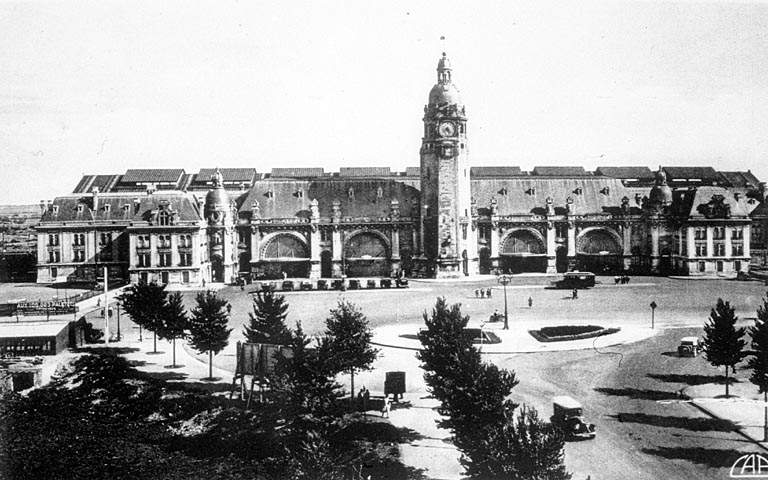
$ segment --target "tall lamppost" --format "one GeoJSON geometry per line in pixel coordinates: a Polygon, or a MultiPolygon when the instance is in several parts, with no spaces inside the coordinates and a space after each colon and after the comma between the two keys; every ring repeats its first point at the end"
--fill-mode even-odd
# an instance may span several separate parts
{"type": "Polygon", "coordinates": [[[507,285],[512,281],[512,276],[502,274],[497,276],[497,280],[499,284],[503,285],[504,295],[504,325],[503,330],[509,330],[508,321],[508,314],[507,293],[506,289],[507,285]]]}
{"type": "Polygon", "coordinates": [[[658,306],[655,301],[653,301],[650,303],[651,313],[652,327],[650,328],[654,329],[655,325],[655,310],[657,307],[658,306]]]}

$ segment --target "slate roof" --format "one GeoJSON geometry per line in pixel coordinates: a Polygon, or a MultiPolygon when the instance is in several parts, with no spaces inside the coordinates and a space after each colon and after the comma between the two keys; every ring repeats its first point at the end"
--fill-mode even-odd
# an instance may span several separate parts
{"type": "Polygon", "coordinates": [[[150,211],[156,209],[161,201],[168,201],[179,214],[178,221],[196,222],[202,219],[202,214],[199,210],[196,196],[191,193],[175,191],[165,191],[147,195],[125,194],[116,193],[104,194],[98,194],[97,209],[93,210],[93,195],[72,195],[57,197],[52,204],[58,206],[58,212],[54,213],[54,208],[49,208],[43,213],[40,224],[44,226],[45,222],[88,222],[97,221],[126,223],[144,220],[146,214],[150,211]],[[82,205],[82,210],[78,213],[78,205],[82,205]],[[128,209],[123,208],[128,204],[128,209]]]}
{"type": "MultiPolygon", "coordinates": [[[[238,183],[242,182],[247,183],[252,183],[257,175],[257,172],[255,168],[220,168],[219,170],[222,176],[224,182],[234,182],[238,183]]],[[[203,168],[196,174],[195,183],[210,183],[212,175],[216,172],[216,168],[203,168]]]]}
{"type": "Polygon", "coordinates": [[[501,216],[541,214],[546,213],[546,198],[552,197],[556,215],[565,213],[566,200],[569,196],[573,199],[572,213],[578,215],[601,214],[619,214],[623,196],[630,198],[631,213],[640,213],[640,209],[634,202],[633,197],[620,180],[606,177],[598,177],[571,179],[563,178],[519,177],[510,179],[498,179],[488,178],[471,181],[472,195],[476,202],[479,215],[488,215],[492,197],[497,200],[497,214],[501,216]],[[582,190],[581,194],[575,193],[579,186],[582,190]]]}
{"type": "Polygon", "coordinates": [[[339,177],[358,177],[381,176],[391,176],[392,174],[390,167],[340,167],[339,177]]]}
{"type": "Polygon", "coordinates": [[[731,218],[738,217],[747,217],[749,213],[747,205],[747,199],[743,196],[737,201],[732,193],[725,188],[717,186],[699,186],[701,187],[673,191],[673,211],[676,215],[685,217],[691,219],[703,219],[707,217],[699,210],[699,206],[710,202],[715,195],[719,195],[723,197],[724,204],[730,205],[731,218]]]}
{"type": "Polygon", "coordinates": [[[184,169],[128,169],[121,180],[121,183],[158,182],[173,182],[178,183],[184,173],[184,169]]]}
{"type": "Polygon", "coordinates": [[[636,166],[627,166],[625,167],[597,167],[595,174],[621,179],[633,179],[654,181],[656,175],[648,167],[636,166]]]}
{"type": "Polygon", "coordinates": [[[760,181],[750,172],[733,171],[721,171],[717,173],[726,185],[737,188],[758,189],[760,181]]]}
{"type": "Polygon", "coordinates": [[[532,175],[539,176],[583,176],[590,175],[584,169],[583,167],[573,166],[536,166],[531,172],[532,175]]]}
{"type": "Polygon", "coordinates": [[[261,180],[256,182],[242,202],[240,213],[251,213],[254,201],[259,201],[261,218],[310,218],[310,201],[317,198],[320,216],[324,218],[332,218],[332,204],[334,200],[340,201],[342,217],[363,218],[375,219],[390,216],[391,199],[397,199],[400,203],[400,213],[402,217],[418,215],[419,191],[415,188],[398,181],[390,179],[326,179],[310,180],[261,180]],[[382,197],[377,196],[381,187],[382,197]],[[354,191],[350,198],[350,189],[354,191]]]}
{"type": "Polygon", "coordinates": [[[273,168],[271,171],[271,178],[303,178],[322,177],[324,174],[324,168],[319,168],[285,167],[287,168],[273,168]]]}
{"type": "Polygon", "coordinates": [[[120,179],[121,175],[84,175],[79,182],[73,191],[73,193],[90,193],[94,187],[98,187],[100,192],[109,192],[120,179]]]}
{"type": "Polygon", "coordinates": [[[714,168],[710,167],[663,167],[664,172],[666,173],[668,182],[681,181],[689,179],[700,179],[704,182],[714,182],[718,181],[718,175],[714,168]]]}
{"type": "Polygon", "coordinates": [[[524,174],[518,166],[478,166],[476,167],[470,167],[470,177],[505,177],[520,176],[524,174]]]}
{"type": "Polygon", "coordinates": [[[758,205],[749,213],[752,218],[757,218],[759,217],[764,218],[768,217],[768,202],[763,201],[758,205]]]}

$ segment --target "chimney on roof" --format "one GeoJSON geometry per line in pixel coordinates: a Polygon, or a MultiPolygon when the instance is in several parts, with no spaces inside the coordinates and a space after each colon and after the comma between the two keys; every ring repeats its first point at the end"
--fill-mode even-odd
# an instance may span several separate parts
{"type": "Polygon", "coordinates": [[[41,214],[45,213],[46,208],[46,204],[45,200],[40,200],[40,206],[41,214]]]}
{"type": "Polygon", "coordinates": [[[741,197],[741,193],[739,192],[734,192],[734,199],[737,201],[739,201],[741,197]]]}
{"type": "Polygon", "coordinates": [[[98,205],[99,187],[93,187],[92,190],[92,208],[94,212],[98,212],[98,205]]]}
{"type": "Polygon", "coordinates": [[[760,198],[763,203],[766,199],[766,193],[767,195],[766,188],[766,182],[760,182],[758,188],[758,190],[760,194],[760,198]]]}

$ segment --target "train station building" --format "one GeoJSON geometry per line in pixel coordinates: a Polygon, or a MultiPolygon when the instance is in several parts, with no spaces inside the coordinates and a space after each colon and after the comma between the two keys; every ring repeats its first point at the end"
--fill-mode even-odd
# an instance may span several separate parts
{"type": "Polygon", "coordinates": [[[448,57],[443,53],[437,64],[437,79],[428,96],[422,120],[423,136],[418,165],[399,172],[386,167],[341,168],[338,172],[327,172],[322,168],[274,168],[265,173],[256,167],[207,169],[187,173],[184,169],[130,169],[119,175],[85,175],[71,193],[40,204],[42,218],[38,228],[37,282],[95,281],[106,267],[110,278],[135,282],[140,280],[199,285],[208,282],[232,282],[243,276],[251,279],[367,277],[386,277],[402,272],[410,276],[448,278],[479,274],[532,272],[547,273],[584,270],[600,273],[638,273],[731,276],[749,272],[750,264],[766,265],[765,185],[749,172],[722,172],[706,166],[685,167],[607,166],[588,171],[565,160],[561,166],[538,166],[527,172],[515,166],[472,166],[470,151],[471,116],[461,99],[448,57]]]}

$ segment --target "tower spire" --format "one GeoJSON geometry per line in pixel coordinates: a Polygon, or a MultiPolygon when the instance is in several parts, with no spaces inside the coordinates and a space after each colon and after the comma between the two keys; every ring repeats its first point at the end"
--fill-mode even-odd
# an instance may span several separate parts
{"type": "Polygon", "coordinates": [[[445,52],[443,52],[441,57],[438,63],[437,69],[438,77],[438,84],[442,85],[451,83],[451,69],[450,62],[445,52]]]}

